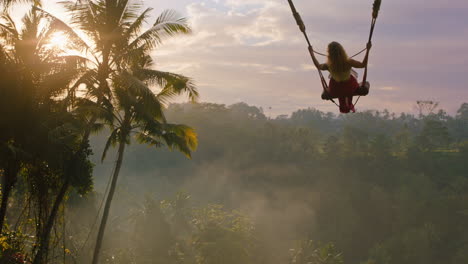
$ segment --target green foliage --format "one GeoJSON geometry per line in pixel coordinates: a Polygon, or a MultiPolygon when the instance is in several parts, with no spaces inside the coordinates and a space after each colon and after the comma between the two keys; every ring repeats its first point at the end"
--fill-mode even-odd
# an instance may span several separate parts
{"type": "MultiPolygon", "coordinates": [[[[122,173],[130,175],[149,175],[143,178],[145,185],[152,182],[161,188],[146,190],[166,193],[180,186],[189,187],[192,195],[199,198],[201,203],[222,201],[230,208],[244,208],[246,214],[254,216],[255,244],[248,258],[256,263],[286,263],[288,242],[309,237],[317,241],[332,241],[342,253],[343,262],[374,261],[392,263],[451,263],[463,258],[462,250],[468,231],[463,223],[467,220],[466,207],[467,178],[465,145],[460,132],[465,129],[458,120],[442,112],[420,118],[405,114],[399,116],[383,111],[371,111],[339,118],[312,110],[301,110],[287,118],[268,119],[261,115],[261,109],[242,105],[228,106],[212,104],[170,105],[167,118],[194,126],[199,136],[200,146],[192,161],[187,161],[169,152],[159,152],[136,146],[128,148],[134,155],[122,173]],[[423,147],[421,138],[427,138],[433,147],[423,147]]],[[[229,233],[225,229],[213,228],[220,241],[203,247],[206,251],[192,251],[181,245],[179,250],[186,260],[203,252],[218,252],[216,245],[234,246],[221,239],[229,233]]],[[[168,217],[168,224],[189,222],[189,210],[184,209],[183,218],[168,217]]],[[[176,238],[187,230],[187,224],[178,224],[172,233],[176,238]]],[[[164,207],[165,214],[174,215],[172,202],[164,207]]],[[[135,183],[128,180],[127,186],[135,183]]],[[[134,190],[141,192],[141,186],[134,190]]]]}
{"type": "Polygon", "coordinates": [[[11,264],[17,264],[30,263],[29,259],[25,252],[25,247],[26,235],[18,231],[11,232],[6,232],[0,236],[0,263],[11,264]]]}
{"type": "MultiPolygon", "coordinates": [[[[48,44],[52,35],[61,31],[59,25],[36,4],[31,6],[30,11],[23,17],[21,26],[17,24],[8,13],[3,13],[0,19],[0,33],[2,46],[2,58],[0,62],[0,69],[7,69],[5,78],[1,78],[1,95],[0,103],[3,116],[1,126],[8,127],[0,136],[0,166],[5,173],[2,183],[3,190],[0,220],[0,231],[4,226],[7,211],[12,211],[8,206],[12,201],[14,206],[20,206],[20,201],[28,200],[30,207],[29,214],[35,213],[36,217],[25,217],[35,224],[26,230],[36,241],[35,246],[29,246],[26,250],[34,252],[45,252],[49,245],[49,238],[60,207],[70,186],[84,194],[92,189],[92,165],[89,159],[91,152],[88,145],[82,143],[84,119],[72,111],[70,87],[85,66],[82,59],[77,57],[62,56],[63,49],[48,44]],[[13,191],[18,191],[23,197],[12,200],[13,191]],[[22,183],[22,188],[15,189],[17,183],[22,183]]],[[[17,222],[24,221],[25,215],[21,213],[17,222]]],[[[46,257],[39,260],[46,262],[46,257]]]]}
{"type": "MultiPolygon", "coordinates": [[[[188,195],[183,193],[178,193],[173,199],[158,201],[147,197],[145,202],[136,213],[132,215],[131,222],[132,229],[126,230],[130,239],[121,247],[111,248],[106,254],[108,260],[113,255],[113,263],[125,263],[130,260],[136,263],[186,264],[205,263],[255,263],[257,251],[256,242],[253,235],[254,231],[253,224],[249,218],[236,211],[227,210],[220,205],[212,205],[197,207],[193,206],[188,195]]],[[[127,236],[125,233],[120,236],[127,236]]]]}
{"type": "Polygon", "coordinates": [[[449,132],[447,127],[445,126],[443,122],[436,120],[430,119],[425,120],[423,128],[420,134],[416,140],[416,145],[423,150],[433,151],[439,148],[449,146],[450,140],[449,132]]]}
{"type": "Polygon", "coordinates": [[[338,252],[333,244],[331,243],[323,245],[314,242],[310,240],[306,241],[299,241],[297,248],[290,249],[291,258],[289,263],[292,264],[343,264],[342,254],[338,252]]]}
{"type": "Polygon", "coordinates": [[[193,224],[195,228],[193,236],[193,243],[196,253],[196,259],[198,264],[209,264],[224,263],[228,264],[243,263],[252,263],[252,257],[254,245],[253,226],[248,218],[236,211],[230,212],[224,210],[222,206],[218,205],[210,205],[210,206],[196,210],[194,214],[193,224]]]}
{"type": "Polygon", "coordinates": [[[132,237],[132,248],[134,249],[135,261],[138,263],[175,263],[174,258],[170,253],[176,242],[176,238],[173,234],[172,229],[161,208],[160,203],[151,199],[147,199],[143,207],[134,219],[135,223],[135,228],[132,237]]]}

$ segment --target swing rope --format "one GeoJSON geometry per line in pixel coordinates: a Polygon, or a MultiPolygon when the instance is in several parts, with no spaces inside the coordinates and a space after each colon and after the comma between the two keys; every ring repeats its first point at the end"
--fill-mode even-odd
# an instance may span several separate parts
{"type": "MultiPolygon", "coordinates": [[[[306,32],[306,28],[304,23],[300,15],[297,11],[292,0],[288,0],[289,5],[291,9],[293,15],[300,30],[303,34],[307,42],[308,48],[312,48],[310,41],[306,32]]],[[[370,32],[368,41],[368,45],[371,42],[376,22],[380,10],[381,4],[381,0],[375,0],[373,6],[372,20],[370,32]]],[[[322,86],[325,94],[329,95],[328,89],[328,85],[324,77],[322,72],[314,62],[320,77],[322,86]]],[[[368,63],[366,62],[362,85],[365,85],[367,81],[368,69],[368,63]]],[[[368,57],[370,51],[367,47],[356,54],[350,57],[353,58],[361,54],[366,50],[366,57],[368,57]]],[[[327,55],[316,51],[312,51],[315,53],[322,56],[327,56],[327,55]]],[[[339,107],[339,105],[329,96],[329,100],[339,107]]],[[[361,96],[357,98],[355,105],[358,102],[361,96]]],[[[312,53],[311,56],[312,59],[312,53]]]]}
{"type": "MultiPolygon", "coordinates": [[[[350,58],[354,58],[359,55],[366,51],[367,51],[367,47],[363,49],[357,53],[349,57],[350,58]]],[[[329,56],[325,54],[314,50],[314,53],[321,56],[326,57],[327,57],[329,56]]]]}
{"type": "MultiPolygon", "coordinates": [[[[381,5],[381,0],[375,0],[373,6],[372,19],[371,23],[371,27],[368,40],[368,46],[371,42],[373,35],[376,23],[380,9],[381,5]]],[[[366,55],[367,59],[364,72],[363,78],[362,85],[366,85],[367,81],[368,71],[368,59],[370,51],[366,46],[366,55]]],[[[356,106],[361,96],[360,94],[354,104],[354,106],[356,106]]]]}
{"type": "MultiPolygon", "coordinates": [[[[303,34],[305,38],[309,48],[313,47],[312,46],[306,32],[306,28],[300,15],[297,11],[292,1],[293,0],[288,0],[288,2],[292,11],[292,13],[300,30],[303,34]]],[[[324,93],[328,94],[328,85],[320,69],[316,66],[321,82],[324,92],[324,93]]],[[[331,97],[330,99],[333,103],[339,107],[339,106],[331,97]]],[[[311,57],[312,59],[312,54],[311,57]]]]}

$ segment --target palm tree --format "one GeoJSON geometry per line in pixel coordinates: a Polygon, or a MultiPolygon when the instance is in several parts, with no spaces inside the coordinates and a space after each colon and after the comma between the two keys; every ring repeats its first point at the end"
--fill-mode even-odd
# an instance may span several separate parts
{"type": "MultiPolygon", "coordinates": [[[[132,134],[140,143],[145,143],[157,147],[167,146],[171,149],[175,148],[190,157],[191,151],[195,149],[197,145],[197,138],[193,129],[184,125],[167,124],[163,112],[163,106],[161,101],[165,101],[181,91],[172,83],[167,83],[159,94],[154,94],[150,89],[148,84],[154,82],[154,77],[150,73],[153,71],[139,67],[146,66],[144,63],[140,65],[132,65],[133,72],[123,70],[113,77],[113,105],[116,107],[112,109],[106,108],[101,108],[101,116],[112,129],[111,135],[108,139],[101,159],[104,160],[108,149],[113,145],[118,145],[117,159],[108,195],[106,201],[101,222],[99,229],[92,263],[98,263],[103,239],[111,204],[113,199],[121,166],[123,161],[125,146],[130,143],[132,134]],[[142,76],[139,78],[134,76],[142,76]]],[[[150,62],[149,56],[145,61],[150,62]]],[[[192,91],[196,91],[192,86],[192,91]]]]}
{"type": "MultiPolygon", "coordinates": [[[[85,41],[81,41],[83,49],[88,50],[93,57],[94,68],[90,68],[77,83],[76,87],[81,84],[87,84],[88,97],[91,97],[100,104],[105,104],[111,96],[111,90],[109,83],[114,71],[121,69],[123,63],[133,59],[142,54],[147,54],[163,41],[164,37],[169,37],[179,34],[187,34],[191,31],[185,19],[178,16],[176,12],[170,10],[164,11],[150,28],[142,33],[142,29],[152,9],[148,8],[138,14],[141,6],[137,1],[125,0],[89,0],[85,1],[65,1],[64,6],[72,15],[72,23],[91,39],[92,45],[87,45],[85,41]]],[[[182,81],[187,79],[183,77],[182,81]]]]}
{"type": "MultiPolygon", "coordinates": [[[[78,36],[71,27],[49,14],[51,18],[65,30],[81,50],[93,58],[88,62],[91,66],[82,75],[71,89],[72,94],[82,85],[86,86],[86,98],[92,100],[101,106],[111,107],[111,101],[112,91],[109,85],[116,71],[122,69],[123,64],[127,64],[132,60],[138,60],[142,61],[140,57],[152,50],[166,38],[179,34],[187,34],[191,32],[186,20],[178,16],[176,12],[169,10],[165,11],[159,16],[151,27],[142,33],[143,26],[147,20],[152,9],[148,8],[138,14],[141,5],[130,0],[84,0],[80,1],[64,1],[63,5],[71,13],[71,23],[90,39],[91,45],[78,36]]],[[[192,101],[197,98],[198,94],[189,78],[179,75],[145,68],[143,72],[135,72],[135,74],[148,75],[153,82],[162,86],[170,83],[165,91],[170,94],[175,95],[183,91],[187,93],[192,101]]],[[[82,136],[82,142],[86,143],[91,133],[101,126],[96,123],[98,116],[91,114],[88,120],[88,125],[82,136]]]]}
{"type": "MultiPolygon", "coordinates": [[[[144,24],[149,17],[151,9],[147,8],[143,12],[139,13],[141,5],[135,1],[125,0],[88,0],[86,1],[68,1],[63,4],[72,13],[72,24],[76,26],[91,39],[92,45],[88,45],[81,40],[83,49],[89,52],[93,58],[93,67],[83,74],[74,87],[85,84],[87,88],[87,103],[81,104],[82,110],[87,111],[89,104],[94,104],[94,108],[107,109],[107,113],[114,113],[114,119],[108,119],[109,122],[118,122],[119,132],[112,133],[110,142],[119,143],[119,153],[123,155],[125,144],[116,139],[121,138],[127,138],[129,133],[137,128],[130,124],[141,123],[138,118],[134,120],[133,114],[146,112],[146,118],[162,117],[162,103],[166,103],[174,96],[185,92],[192,101],[198,97],[198,93],[190,78],[177,74],[155,70],[151,68],[152,59],[147,55],[167,37],[179,34],[187,34],[191,31],[185,19],[178,16],[176,12],[169,10],[162,13],[148,30],[142,31],[144,24]],[[132,113],[125,113],[123,105],[113,105],[117,103],[124,103],[120,99],[129,99],[134,97],[116,96],[123,86],[128,89],[144,88],[139,92],[147,92],[144,97],[137,99],[154,98],[142,106],[134,104],[127,110],[132,113]],[[149,88],[150,85],[157,85],[163,88],[156,98],[149,88]]],[[[178,142],[181,148],[189,142],[182,140],[192,132],[188,127],[167,125],[162,118],[158,124],[158,128],[167,130],[168,134],[164,137],[170,146],[178,142]],[[171,135],[175,141],[171,143],[171,135]],[[182,136],[177,138],[172,135],[178,135],[182,136]]],[[[83,140],[87,139],[100,116],[100,112],[88,111],[89,115],[88,129],[83,133],[83,140]]],[[[101,244],[107,217],[106,216],[100,229],[100,238],[101,244]]],[[[107,214],[109,210],[114,190],[108,199],[107,214]]],[[[96,262],[99,254],[100,244],[96,251],[95,258],[96,262]]],[[[118,169],[114,177],[114,188],[118,175],[118,169]]],[[[151,132],[150,126],[140,131],[151,132]]],[[[141,134],[139,137],[143,142],[145,137],[141,134]]],[[[148,135],[147,143],[153,142],[148,135]]],[[[191,147],[186,147],[185,152],[189,151],[191,147]]]]}

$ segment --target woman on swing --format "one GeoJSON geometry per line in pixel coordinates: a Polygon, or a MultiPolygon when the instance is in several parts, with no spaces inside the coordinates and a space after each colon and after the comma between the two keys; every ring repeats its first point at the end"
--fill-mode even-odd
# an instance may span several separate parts
{"type": "MultiPolygon", "coordinates": [[[[327,92],[333,97],[338,97],[340,112],[343,113],[356,112],[352,101],[354,92],[359,88],[359,84],[355,77],[351,73],[352,68],[365,68],[368,61],[368,52],[362,62],[357,61],[349,57],[341,44],[337,42],[331,42],[328,46],[328,60],[325,64],[320,64],[315,56],[313,49],[310,45],[309,50],[316,67],[324,71],[329,71],[331,76],[327,92]]],[[[370,49],[373,45],[369,42],[366,49],[370,49]]]]}

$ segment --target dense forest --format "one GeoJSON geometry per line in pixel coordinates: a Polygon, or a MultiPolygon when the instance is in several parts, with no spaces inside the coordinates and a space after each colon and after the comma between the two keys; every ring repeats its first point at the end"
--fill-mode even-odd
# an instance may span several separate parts
{"type": "Polygon", "coordinates": [[[398,114],[383,110],[364,111],[348,115],[338,115],[311,108],[272,118],[266,116],[261,108],[242,103],[231,105],[198,102],[199,94],[193,80],[181,74],[157,70],[151,53],[166,39],[192,32],[188,21],[172,10],[164,11],[151,20],[151,10],[137,1],[94,0],[61,2],[71,21],[65,22],[43,9],[39,1],[29,1],[30,8],[19,23],[10,13],[20,1],[0,0],[3,11],[0,22],[0,264],[90,263],[233,264],[339,264],[343,263],[390,264],[457,264],[468,261],[468,103],[462,104],[455,115],[449,115],[433,101],[415,101],[416,114],[398,114]],[[172,103],[179,97],[189,98],[190,103],[172,103]]]}
{"type": "MultiPolygon", "coordinates": [[[[431,109],[425,112],[423,104],[432,102],[420,102],[421,115],[396,114],[385,111],[367,111],[351,115],[336,115],[312,109],[299,110],[288,117],[266,118],[261,109],[241,103],[229,106],[214,104],[174,104],[166,111],[171,120],[188,124],[196,129],[199,137],[199,147],[190,161],[173,152],[156,150],[140,145],[131,145],[120,188],[119,215],[115,220],[114,241],[109,254],[120,255],[129,262],[147,258],[149,264],[162,255],[155,247],[162,247],[164,253],[182,249],[183,260],[171,260],[175,263],[343,263],[462,263],[467,261],[468,173],[468,104],[462,104],[456,116],[449,116],[442,110],[431,109]],[[164,246],[152,241],[161,241],[153,238],[166,236],[164,246]],[[134,239],[150,247],[146,253],[134,239]]],[[[96,182],[104,187],[112,164],[103,164],[95,166],[96,182]]],[[[105,141],[98,137],[93,140],[93,146],[102,147],[105,141]]]]}

